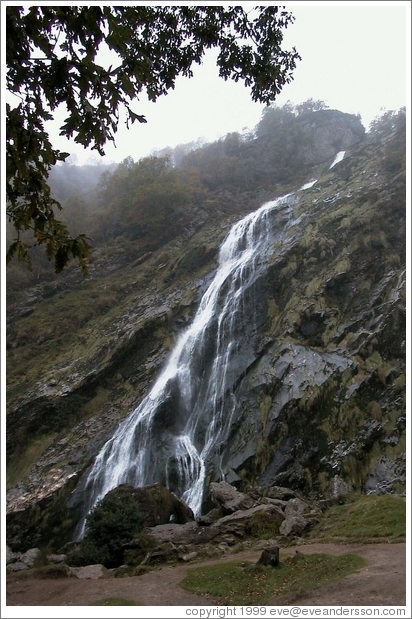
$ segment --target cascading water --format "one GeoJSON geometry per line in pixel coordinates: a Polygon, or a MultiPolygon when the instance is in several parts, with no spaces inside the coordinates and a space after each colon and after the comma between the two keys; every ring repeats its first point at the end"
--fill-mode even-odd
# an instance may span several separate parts
{"type": "MultiPolygon", "coordinates": [[[[79,537],[83,536],[85,518],[90,509],[110,490],[124,483],[137,487],[159,482],[178,494],[192,509],[196,516],[201,512],[206,475],[212,458],[219,464],[219,450],[227,439],[235,406],[234,384],[239,377],[239,363],[235,357],[242,354],[241,345],[245,320],[242,316],[248,303],[253,305],[253,286],[263,269],[277,235],[282,238],[283,230],[275,230],[271,223],[274,211],[283,212],[285,219],[283,229],[290,219],[290,203],[295,199],[290,194],[265,204],[233,226],[220,248],[219,265],[214,277],[203,296],[192,323],[180,336],[164,368],[150,392],[121,425],[111,439],[106,443],[97,457],[85,485],[84,516],[79,528],[79,537]]],[[[224,478],[224,471],[215,471],[215,475],[224,478]]]]}

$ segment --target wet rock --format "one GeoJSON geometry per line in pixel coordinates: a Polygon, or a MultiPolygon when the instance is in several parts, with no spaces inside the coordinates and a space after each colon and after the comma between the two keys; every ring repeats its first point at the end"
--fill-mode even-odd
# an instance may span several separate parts
{"type": "Polygon", "coordinates": [[[179,497],[173,492],[171,492],[172,498],[172,503],[173,515],[177,523],[183,524],[191,521],[194,519],[194,515],[192,509],[179,497]]]}

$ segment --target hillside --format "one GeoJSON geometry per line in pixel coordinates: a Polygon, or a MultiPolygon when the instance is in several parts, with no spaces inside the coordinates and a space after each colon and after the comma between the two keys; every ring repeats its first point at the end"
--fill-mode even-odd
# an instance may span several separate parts
{"type": "MultiPolygon", "coordinates": [[[[100,196],[88,217],[95,232],[94,261],[85,280],[73,268],[57,278],[49,274],[37,284],[9,285],[7,380],[8,536],[13,546],[27,547],[46,542],[57,547],[70,540],[81,511],[87,472],[105,442],[148,392],[182,330],[190,324],[200,300],[216,269],[219,247],[233,223],[268,200],[296,191],[288,209],[273,213],[275,234],[267,265],[254,282],[253,297],[238,328],[239,355],[231,368],[231,389],[236,403],[226,439],[209,463],[208,480],[219,479],[223,467],[226,480],[237,485],[286,485],[314,499],[332,495],[337,486],[363,492],[403,492],[405,484],[405,138],[401,115],[388,115],[366,135],[357,117],[323,109],[292,118],[286,113],[268,129],[268,114],[253,139],[242,142],[234,137],[189,153],[176,169],[157,162],[126,162],[102,182],[100,196]],[[342,160],[332,166],[336,154],[345,152],[342,160]]],[[[159,422],[159,440],[173,417],[173,406],[159,422]]]]}

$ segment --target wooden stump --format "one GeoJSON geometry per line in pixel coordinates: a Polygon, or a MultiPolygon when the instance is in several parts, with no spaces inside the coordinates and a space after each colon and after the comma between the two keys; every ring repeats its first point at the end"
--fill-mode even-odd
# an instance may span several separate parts
{"type": "Polygon", "coordinates": [[[271,565],[273,568],[279,565],[279,546],[274,546],[263,550],[263,551],[259,559],[255,565],[271,565]]]}

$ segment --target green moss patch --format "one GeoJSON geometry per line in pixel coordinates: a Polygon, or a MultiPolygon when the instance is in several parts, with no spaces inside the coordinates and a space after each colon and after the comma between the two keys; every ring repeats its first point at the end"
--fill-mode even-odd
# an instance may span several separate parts
{"type": "Polygon", "coordinates": [[[18,450],[11,457],[6,470],[6,482],[7,488],[14,486],[18,481],[24,479],[29,473],[31,468],[35,462],[39,460],[44,451],[50,446],[57,435],[55,431],[51,433],[37,437],[23,450],[18,450]]]}

